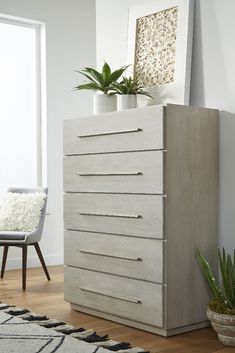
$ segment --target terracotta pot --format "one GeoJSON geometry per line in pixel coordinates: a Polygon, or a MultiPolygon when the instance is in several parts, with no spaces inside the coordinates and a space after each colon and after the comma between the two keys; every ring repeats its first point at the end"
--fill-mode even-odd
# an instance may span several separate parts
{"type": "Polygon", "coordinates": [[[117,99],[115,95],[111,96],[109,96],[106,94],[96,94],[94,95],[93,104],[93,112],[95,115],[104,113],[109,112],[116,111],[117,109],[117,99]]]}
{"type": "Polygon", "coordinates": [[[137,95],[133,94],[121,94],[123,95],[118,95],[118,110],[125,110],[135,108],[137,107],[137,95]]]}
{"type": "Polygon", "coordinates": [[[211,322],[213,329],[217,332],[220,342],[228,346],[234,346],[235,348],[235,315],[220,314],[212,311],[209,308],[207,311],[207,316],[208,318],[211,322]]]}

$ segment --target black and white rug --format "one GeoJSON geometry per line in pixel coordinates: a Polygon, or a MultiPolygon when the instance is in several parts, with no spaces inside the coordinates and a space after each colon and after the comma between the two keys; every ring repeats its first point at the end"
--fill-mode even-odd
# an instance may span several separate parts
{"type": "Polygon", "coordinates": [[[150,353],[138,347],[132,348],[129,344],[124,342],[120,343],[109,339],[107,335],[103,336],[97,335],[93,329],[88,330],[81,328],[77,329],[72,326],[60,321],[52,319],[48,319],[46,316],[30,312],[26,309],[22,309],[0,303],[0,353],[60,353],[109,353],[113,352],[124,353],[150,353]]]}

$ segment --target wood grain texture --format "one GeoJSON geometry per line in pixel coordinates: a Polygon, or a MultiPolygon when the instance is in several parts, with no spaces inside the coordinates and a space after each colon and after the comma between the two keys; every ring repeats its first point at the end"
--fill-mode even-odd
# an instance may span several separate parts
{"type": "Polygon", "coordinates": [[[160,240],[139,238],[107,234],[76,231],[65,231],[65,264],[81,268],[116,274],[133,278],[147,280],[159,283],[163,283],[163,261],[164,241],[160,240]],[[83,251],[90,251],[90,254],[83,251]],[[97,255],[96,254],[102,254],[105,256],[97,255]],[[139,261],[135,259],[141,259],[139,261]]]}
{"type": "Polygon", "coordinates": [[[117,316],[159,327],[163,326],[163,309],[162,300],[164,287],[160,285],[148,282],[127,278],[91,271],[65,266],[65,299],[72,303],[80,304],[86,307],[91,308],[117,316]]]}
{"type": "Polygon", "coordinates": [[[71,307],[73,310],[77,310],[79,312],[83,312],[92,315],[96,316],[101,317],[108,320],[113,320],[121,324],[133,327],[159,335],[166,337],[169,337],[191,331],[200,329],[211,326],[209,321],[207,321],[189,325],[186,327],[181,327],[169,330],[155,326],[150,325],[140,322],[134,321],[129,318],[126,318],[115,316],[106,312],[101,311],[93,309],[79,305],[71,303],[71,307]]]}
{"type": "Polygon", "coordinates": [[[145,152],[120,153],[108,154],[83,155],[64,157],[64,190],[75,192],[98,192],[121,193],[132,193],[159,194],[163,193],[163,151],[149,151],[145,152]],[[105,175],[106,173],[112,175],[105,175]]]}
{"type": "Polygon", "coordinates": [[[139,346],[151,351],[151,353],[234,353],[234,348],[223,346],[218,340],[214,331],[210,328],[203,329],[172,337],[166,338],[145,331],[122,325],[116,322],[105,320],[101,318],[75,311],[70,309],[70,304],[64,301],[63,266],[54,266],[49,268],[52,280],[48,282],[41,268],[28,269],[27,288],[26,292],[21,290],[21,270],[6,271],[4,279],[0,279],[0,291],[1,301],[7,303],[20,307],[25,308],[37,313],[45,314],[49,317],[68,322],[77,327],[93,328],[101,335],[108,334],[111,339],[118,341],[130,342],[134,346],[139,346]]]}
{"type": "Polygon", "coordinates": [[[167,243],[166,255],[167,281],[167,329],[183,326],[206,320],[205,310],[210,295],[196,260],[195,252],[197,247],[206,256],[214,269],[216,269],[216,256],[218,225],[218,111],[208,109],[168,105],[166,115],[166,146],[167,150],[165,172],[165,185],[167,197],[166,201],[165,228],[167,243]]]}
{"type": "Polygon", "coordinates": [[[163,149],[163,106],[158,106],[151,106],[145,108],[146,113],[143,114],[143,109],[132,109],[118,112],[86,117],[64,121],[64,155],[109,152],[132,151],[142,150],[163,149]],[[100,134],[114,132],[118,132],[119,131],[123,133],[97,136],[84,138],[79,138],[78,135],[100,134]],[[141,131],[125,133],[122,131],[134,130],[139,129],[141,131]],[[153,130],[155,134],[152,133],[153,130]]]}
{"type": "MultiPolygon", "coordinates": [[[[209,291],[204,281],[195,257],[195,251],[197,246],[212,263],[215,270],[218,220],[218,111],[214,110],[173,105],[169,105],[165,108],[157,107],[134,109],[130,112],[114,113],[100,116],[100,126],[95,124],[96,133],[102,133],[103,127],[108,127],[109,131],[115,130],[118,118],[126,117],[131,124],[127,126],[125,120],[120,120],[124,128],[135,130],[132,122],[146,119],[148,128],[143,130],[143,135],[129,133],[129,143],[125,140],[128,134],[98,136],[86,139],[94,142],[77,145],[78,154],[89,153],[94,154],[75,157],[65,157],[70,166],[65,165],[67,175],[77,159],[76,166],[83,168],[82,172],[97,172],[98,167],[104,171],[108,167],[111,171],[129,166],[137,167],[142,164],[147,172],[147,178],[138,184],[126,178],[126,186],[118,178],[115,185],[114,179],[105,177],[98,185],[96,180],[78,185],[82,192],[78,193],[72,176],[66,177],[66,184],[71,184],[71,193],[65,194],[65,228],[93,233],[93,237],[114,237],[113,244],[104,241],[86,241],[93,251],[105,249],[105,243],[109,244],[109,253],[117,248],[117,236],[131,236],[122,239],[131,239],[130,244],[139,237],[147,242],[145,238],[166,239],[166,250],[162,266],[155,272],[151,266],[145,280],[158,283],[158,275],[163,273],[165,286],[162,301],[159,308],[163,314],[163,330],[159,331],[158,323],[153,324],[154,320],[140,322],[127,308],[119,314],[114,309],[113,300],[102,298],[101,304],[102,308],[97,307],[93,292],[89,294],[90,300],[78,290],[75,295],[74,288],[69,288],[71,302],[78,305],[80,310],[116,320],[121,317],[123,323],[136,325],[140,328],[165,335],[174,334],[207,325],[205,310],[209,297],[209,291]],[[164,179],[159,183],[158,174],[151,173],[159,168],[159,164],[152,163],[154,154],[159,156],[159,151],[139,152],[144,149],[157,149],[161,146],[165,146],[164,161],[164,179]],[[161,183],[167,198],[153,194],[161,183]],[[155,113],[156,130],[150,130],[148,123],[154,120],[155,113]],[[118,153],[118,151],[138,151],[133,153],[118,153]],[[122,317],[125,310],[132,315],[122,317]],[[111,136],[114,143],[111,147],[111,136]],[[148,195],[140,194],[147,191],[148,195]],[[151,144],[155,137],[155,144],[151,144]],[[144,155],[149,156],[145,160],[144,155]],[[139,138],[139,148],[137,143],[139,138]]],[[[101,280],[109,277],[111,284],[115,277],[107,272],[129,277],[135,291],[135,284],[142,282],[133,280],[134,270],[121,272],[124,265],[117,267],[118,259],[98,260],[92,264],[86,260],[83,253],[77,260],[73,243],[77,243],[73,232],[73,240],[70,246],[66,243],[68,253],[67,262],[71,255],[74,267],[90,267],[91,271],[78,273],[91,273],[101,280]]],[[[90,118],[77,122],[83,134],[90,133],[88,127],[93,128],[90,118]]],[[[66,278],[66,291],[75,277],[66,278]]],[[[105,279],[103,291],[111,285],[105,279]]],[[[157,310],[154,319],[159,320],[157,310]]],[[[81,235],[81,241],[86,242],[81,235]]],[[[124,251],[124,245],[119,248],[124,251]]],[[[85,279],[80,275],[80,281],[85,279]]],[[[145,282],[147,286],[152,283],[145,282]]],[[[72,139],[71,145],[75,146],[72,139]]],[[[144,321],[146,316],[143,312],[144,321]]]]}
{"type": "Polygon", "coordinates": [[[119,234],[155,238],[163,238],[163,200],[162,196],[152,195],[142,195],[110,194],[72,193],[68,193],[64,195],[64,223],[66,229],[73,229],[97,232],[119,234]],[[93,216],[81,215],[83,212],[100,214],[115,215],[123,215],[125,217],[100,216],[93,216]],[[124,218],[127,216],[138,216],[142,216],[139,218],[124,218]]]}

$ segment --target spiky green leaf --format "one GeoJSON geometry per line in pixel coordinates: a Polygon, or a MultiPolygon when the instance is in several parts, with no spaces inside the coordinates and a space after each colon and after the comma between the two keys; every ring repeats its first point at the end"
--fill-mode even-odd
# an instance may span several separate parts
{"type": "Polygon", "coordinates": [[[230,304],[233,310],[235,307],[235,270],[233,264],[231,255],[228,255],[227,258],[227,269],[228,269],[227,273],[230,286],[230,290],[229,297],[230,304]]]}
{"type": "Polygon", "coordinates": [[[218,251],[218,256],[221,273],[222,277],[224,292],[227,302],[229,302],[229,305],[231,305],[231,287],[229,277],[227,272],[228,272],[226,255],[224,249],[223,250],[223,256],[221,253],[219,248],[218,251]]]}
{"type": "Polygon", "coordinates": [[[219,284],[215,278],[215,277],[209,264],[201,253],[200,253],[198,249],[196,255],[202,271],[203,272],[205,276],[209,286],[214,296],[215,297],[223,301],[226,301],[226,299],[219,284]]]}

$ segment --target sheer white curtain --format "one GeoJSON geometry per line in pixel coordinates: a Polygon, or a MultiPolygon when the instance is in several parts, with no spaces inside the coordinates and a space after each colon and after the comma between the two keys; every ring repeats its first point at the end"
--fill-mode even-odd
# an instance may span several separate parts
{"type": "Polygon", "coordinates": [[[36,28],[28,26],[15,25],[8,23],[0,22],[0,204],[3,195],[9,186],[16,186],[32,187],[37,185],[37,105],[36,98],[37,91],[36,80],[37,76],[36,55],[36,28]]]}

